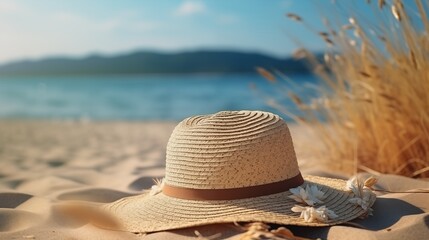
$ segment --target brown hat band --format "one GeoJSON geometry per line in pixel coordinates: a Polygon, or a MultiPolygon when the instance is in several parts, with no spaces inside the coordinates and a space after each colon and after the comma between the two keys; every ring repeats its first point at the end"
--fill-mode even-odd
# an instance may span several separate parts
{"type": "Polygon", "coordinates": [[[278,193],[283,192],[295,187],[302,185],[304,181],[300,172],[297,176],[284,180],[277,182],[254,186],[244,187],[239,188],[221,189],[195,189],[172,186],[165,184],[163,187],[162,191],[165,195],[176,198],[190,200],[232,200],[239,199],[256,197],[278,193]]]}

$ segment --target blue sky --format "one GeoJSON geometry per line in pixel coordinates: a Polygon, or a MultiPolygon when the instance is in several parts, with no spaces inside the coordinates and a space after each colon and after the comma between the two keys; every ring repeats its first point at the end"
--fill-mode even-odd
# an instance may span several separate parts
{"type": "Polygon", "coordinates": [[[280,56],[290,55],[296,47],[289,36],[299,39],[307,47],[314,50],[323,49],[324,43],[300,25],[286,18],[284,13],[293,12],[298,14],[321,30],[321,5],[328,5],[330,0],[321,1],[293,0],[214,0],[207,1],[193,0],[148,0],[144,1],[130,0],[111,1],[105,0],[0,0],[0,63],[27,58],[35,59],[46,56],[61,55],[82,56],[95,53],[112,54],[132,51],[138,49],[151,49],[171,51],[178,51],[192,49],[233,49],[262,52],[280,56]]]}

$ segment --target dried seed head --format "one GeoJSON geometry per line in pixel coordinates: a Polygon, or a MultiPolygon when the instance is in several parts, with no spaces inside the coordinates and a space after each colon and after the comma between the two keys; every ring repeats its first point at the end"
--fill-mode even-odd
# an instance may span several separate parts
{"type": "Polygon", "coordinates": [[[330,55],[326,53],[324,55],[324,59],[325,63],[329,63],[330,61],[330,55]]]}
{"type": "Polygon", "coordinates": [[[329,46],[333,46],[334,44],[334,43],[331,39],[327,37],[323,37],[323,39],[329,46]]]}
{"type": "Polygon", "coordinates": [[[404,6],[402,2],[403,1],[396,1],[396,2],[398,9],[402,10],[403,11],[404,10],[404,6]]]}
{"type": "Polygon", "coordinates": [[[358,72],[363,76],[369,78],[371,77],[371,75],[363,71],[358,72]]]}
{"type": "Polygon", "coordinates": [[[395,6],[397,5],[392,5],[391,8],[392,13],[395,18],[399,21],[401,21],[402,20],[401,15],[397,7],[395,6]]]}
{"type": "Polygon", "coordinates": [[[385,0],[378,0],[378,6],[381,10],[386,4],[385,0]]]}
{"type": "Polygon", "coordinates": [[[377,37],[383,42],[387,42],[387,40],[383,35],[382,37],[381,35],[377,37]]]}
{"type": "Polygon", "coordinates": [[[344,25],[340,28],[343,30],[349,30],[354,28],[354,26],[350,24],[345,24],[347,25],[344,25]]]}
{"type": "Polygon", "coordinates": [[[303,103],[301,99],[296,95],[292,93],[289,93],[289,95],[294,103],[297,105],[302,105],[303,103]]]}
{"type": "Polygon", "coordinates": [[[396,98],[388,94],[384,93],[379,93],[380,96],[388,100],[389,101],[397,102],[396,101],[398,100],[394,99],[396,98]]]}
{"type": "Polygon", "coordinates": [[[271,73],[265,69],[261,67],[257,67],[256,69],[259,74],[268,80],[272,82],[275,82],[276,80],[275,76],[271,73]]]}
{"type": "Polygon", "coordinates": [[[414,68],[417,69],[418,65],[417,67],[417,61],[415,56],[414,51],[410,50],[410,57],[414,68]]]}
{"type": "Polygon", "coordinates": [[[293,58],[297,59],[301,59],[307,57],[308,55],[308,51],[306,49],[300,48],[301,49],[297,49],[293,54],[293,58]]]}
{"type": "Polygon", "coordinates": [[[334,58],[336,61],[342,61],[342,57],[340,55],[336,54],[335,53],[334,58]]]}
{"type": "Polygon", "coordinates": [[[329,34],[326,32],[319,32],[319,35],[323,37],[329,37],[329,34]]]}
{"type": "Polygon", "coordinates": [[[359,29],[355,29],[353,33],[355,37],[360,38],[361,36],[362,35],[360,30],[359,29]]]}
{"type": "Polygon", "coordinates": [[[302,20],[303,19],[299,16],[293,13],[287,13],[286,16],[291,19],[295,21],[301,22],[302,20]]]}

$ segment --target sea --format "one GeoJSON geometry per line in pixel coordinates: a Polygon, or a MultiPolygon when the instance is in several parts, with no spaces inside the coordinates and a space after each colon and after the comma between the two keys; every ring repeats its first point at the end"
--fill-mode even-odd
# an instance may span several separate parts
{"type": "Polygon", "coordinates": [[[260,110],[274,112],[283,116],[287,120],[291,120],[284,113],[284,109],[294,114],[300,113],[289,97],[290,93],[295,93],[306,103],[317,96],[318,81],[314,76],[307,74],[293,75],[273,81],[269,81],[256,74],[194,74],[192,75],[115,75],[101,76],[97,75],[83,76],[50,76],[0,77],[0,119],[38,119],[61,120],[104,120],[108,121],[125,120],[133,121],[152,120],[178,121],[190,116],[214,113],[225,110],[260,110]],[[272,107],[273,103],[278,104],[282,111],[272,107]]]}

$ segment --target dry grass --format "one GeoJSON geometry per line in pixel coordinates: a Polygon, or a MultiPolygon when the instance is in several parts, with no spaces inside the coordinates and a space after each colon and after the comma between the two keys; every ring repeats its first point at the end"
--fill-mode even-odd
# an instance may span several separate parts
{"type": "MultiPolygon", "coordinates": [[[[342,25],[325,21],[327,32],[314,32],[326,42],[327,48],[324,60],[321,64],[316,57],[301,48],[297,56],[305,56],[313,68],[316,75],[322,78],[327,87],[320,89],[321,97],[305,104],[294,94],[292,99],[302,111],[302,116],[291,116],[299,123],[305,125],[321,140],[321,148],[313,149],[315,156],[324,161],[332,168],[352,174],[358,171],[366,171],[374,173],[382,173],[399,174],[412,177],[429,177],[429,23],[425,6],[420,0],[403,2],[395,0],[369,3],[375,10],[376,24],[371,24],[362,17],[349,16],[349,23],[342,25]]],[[[295,14],[289,14],[290,19],[301,22],[306,21],[295,14]]]]}

